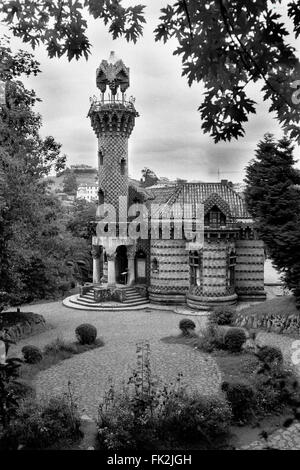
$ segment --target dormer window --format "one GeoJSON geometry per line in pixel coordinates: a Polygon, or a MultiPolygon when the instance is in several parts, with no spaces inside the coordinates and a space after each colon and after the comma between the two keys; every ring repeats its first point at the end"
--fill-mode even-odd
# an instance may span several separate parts
{"type": "Polygon", "coordinates": [[[217,206],[214,206],[205,216],[205,224],[206,226],[215,227],[219,227],[223,225],[226,225],[226,217],[220,210],[217,206]]]}

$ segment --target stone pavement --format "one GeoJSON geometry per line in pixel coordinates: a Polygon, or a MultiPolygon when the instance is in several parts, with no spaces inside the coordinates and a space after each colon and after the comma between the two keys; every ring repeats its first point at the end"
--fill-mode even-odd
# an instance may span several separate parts
{"type": "Polygon", "coordinates": [[[253,442],[249,445],[243,446],[240,450],[264,450],[267,445],[270,449],[279,450],[300,450],[300,423],[296,423],[285,429],[281,429],[273,433],[268,439],[266,445],[266,441],[262,439],[253,442]]]}

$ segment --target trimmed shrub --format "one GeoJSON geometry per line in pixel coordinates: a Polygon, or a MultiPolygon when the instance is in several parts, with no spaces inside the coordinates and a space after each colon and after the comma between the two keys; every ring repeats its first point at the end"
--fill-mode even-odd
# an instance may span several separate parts
{"type": "Polygon", "coordinates": [[[36,364],[40,362],[43,358],[43,355],[41,351],[38,347],[30,345],[29,345],[22,347],[22,353],[24,357],[25,362],[29,364],[36,364]]]}
{"type": "Polygon", "coordinates": [[[225,392],[227,399],[231,406],[234,421],[238,423],[245,423],[254,415],[254,411],[256,406],[256,400],[254,388],[250,385],[245,383],[231,382],[223,382],[221,386],[222,391],[225,392]]]}
{"type": "Polygon", "coordinates": [[[179,323],[179,328],[184,336],[190,336],[194,331],[196,327],[195,323],[192,320],[188,319],[182,319],[179,323]]]}
{"type": "Polygon", "coordinates": [[[89,324],[82,324],[77,327],[75,331],[76,337],[80,344],[93,344],[95,341],[97,337],[97,330],[93,325],[89,324]]]}
{"type": "Polygon", "coordinates": [[[234,353],[235,352],[240,352],[242,349],[243,344],[245,343],[247,338],[244,330],[239,328],[230,328],[226,333],[224,339],[224,348],[229,351],[234,353]]]}
{"type": "Polygon", "coordinates": [[[258,352],[257,350],[256,355],[261,362],[270,366],[279,366],[283,364],[283,356],[281,351],[279,348],[268,346],[262,346],[264,347],[259,347],[258,352]]]}
{"type": "Polygon", "coordinates": [[[221,307],[216,307],[210,315],[209,319],[210,323],[218,325],[233,325],[236,315],[236,314],[235,310],[227,306],[223,306],[221,307]]]}

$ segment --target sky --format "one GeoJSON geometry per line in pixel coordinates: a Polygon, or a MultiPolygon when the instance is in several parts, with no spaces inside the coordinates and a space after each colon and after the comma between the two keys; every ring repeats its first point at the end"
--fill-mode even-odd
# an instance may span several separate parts
{"type": "MultiPolygon", "coordinates": [[[[266,132],[274,133],[277,138],[283,136],[280,127],[273,115],[268,112],[269,103],[261,100],[258,86],[250,86],[250,97],[258,101],[256,115],[251,115],[249,121],[245,126],[246,136],[228,143],[222,142],[215,144],[212,138],[202,132],[200,115],[197,110],[203,99],[203,86],[195,83],[190,89],[185,78],[181,76],[181,59],[172,53],[177,43],[171,42],[166,44],[154,42],[153,31],[158,21],[160,7],[167,3],[160,0],[147,0],[142,3],[147,5],[147,22],[143,37],[137,44],[127,43],[125,39],[112,40],[103,23],[88,17],[88,29],[87,34],[92,45],[92,52],[88,59],[73,60],[69,63],[65,58],[49,59],[42,45],[34,51],[36,59],[40,62],[42,73],[35,77],[28,78],[23,80],[26,86],[35,90],[42,102],[37,104],[36,109],[43,117],[42,136],[53,135],[62,145],[62,150],[68,157],[68,165],[77,164],[97,165],[97,139],[91,128],[87,115],[89,108],[89,98],[94,95],[100,96],[100,92],[96,87],[96,70],[102,60],[108,58],[112,50],[130,69],[131,86],[127,93],[136,97],[135,106],[140,115],[137,120],[129,145],[129,172],[131,177],[140,179],[142,169],[149,166],[158,176],[173,179],[180,177],[188,180],[213,181],[227,179],[236,182],[243,182],[245,165],[254,157],[257,144],[266,132]]],[[[30,47],[13,38],[12,47],[31,51],[30,47]]],[[[298,145],[295,149],[295,157],[300,160],[300,151],[298,145]]],[[[299,54],[300,44],[295,44],[299,54]]]]}

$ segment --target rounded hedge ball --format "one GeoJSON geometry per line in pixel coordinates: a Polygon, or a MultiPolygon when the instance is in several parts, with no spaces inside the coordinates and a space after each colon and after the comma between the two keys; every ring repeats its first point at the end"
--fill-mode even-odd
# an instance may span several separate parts
{"type": "Polygon", "coordinates": [[[97,337],[97,331],[96,327],[90,324],[82,324],[77,327],[75,331],[76,337],[80,344],[93,344],[95,341],[97,337]]]}

